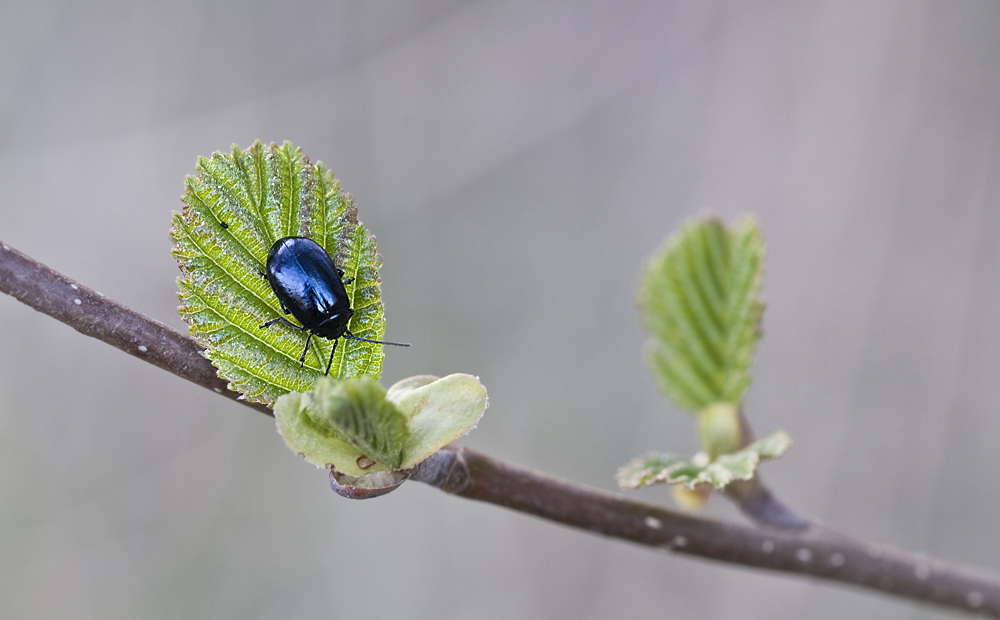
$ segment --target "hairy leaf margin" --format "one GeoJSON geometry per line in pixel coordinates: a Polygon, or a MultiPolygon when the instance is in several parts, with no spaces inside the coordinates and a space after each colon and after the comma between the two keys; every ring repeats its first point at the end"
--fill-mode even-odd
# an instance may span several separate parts
{"type": "Polygon", "coordinates": [[[737,452],[722,455],[711,462],[705,453],[699,453],[690,459],[675,455],[651,452],[638,457],[620,469],[615,476],[619,486],[624,489],[634,489],[655,484],[682,484],[690,490],[700,485],[709,485],[720,490],[734,480],[747,480],[753,477],[756,468],[760,462],[781,456],[792,444],[790,436],[785,431],[778,431],[773,434],[750,445],[737,452]]]}
{"type": "Polygon", "coordinates": [[[696,414],[713,403],[729,403],[738,407],[751,380],[749,373],[760,332],[760,323],[764,307],[759,295],[763,277],[764,248],[756,221],[744,216],[728,228],[716,217],[690,221],[668,239],[647,265],[638,296],[646,325],[651,333],[647,348],[651,368],[659,386],[682,408],[696,414]]]}

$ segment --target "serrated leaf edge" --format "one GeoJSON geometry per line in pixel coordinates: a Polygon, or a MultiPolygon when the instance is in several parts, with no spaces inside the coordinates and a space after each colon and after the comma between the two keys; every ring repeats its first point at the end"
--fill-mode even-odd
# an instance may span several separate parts
{"type": "Polygon", "coordinates": [[[740,217],[728,227],[717,217],[705,216],[686,222],[664,242],[646,264],[637,297],[649,335],[645,347],[647,360],[659,387],[681,408],[696,413],[712,402],[729,402],[738,407],[751,380],[750,370],[760,333],[760,325],[764,307],[760,294],[763,277],[765,252],[755,220],[749,216],[740,217]],[[728,241],[728,257],[738,257],[740,261],[721,263],[722,251],[711,251],[723,237],[728,241]]]}
{"type": "MultiPolygon", "coordinates": [[[[185,213],[173,213],[171,233],[174,254],[182,274],[178,280],[182,315],[192,334],[206,350],[203,355],[217,366],[216,374],[225,380],[229,389],[241,392],[240,399],[271,404],[283,393],[302,389],[301,375],[289,370],[299,362],[281,342],[288,335],[268,339],[229,316],[199,277],[210,283],[221,275],[233,280],[234,287],[227,281],[213,286],[248,300],[248,305],[277,311],[274,301],[247,278],[245,262],[263,264],[263,255],[246,244],[249,239],[255,247],[272,239],[277,232],[266,210],[275,203],[284,203],[274,216],[299,221],[299,228],[321,231],[323,246],[334,243],[334,255],[359,278],[347,288],[356,314],[352,319],[352,332],[366,338],[381,339],[385,324],[384,310],[367,311],[381,301],[379,270],[381,259],[374,246],[375,238],[357,218],[357,210],[352,197],[340,190],[340,181],[320,162],[313,163],[291,143],[263,145],[259,140],[245,150],[234,144],[229,154],[219,151],[208,157],[198,157],[198,173],[185,179],[185,213]],[[231,230],[226,242],[208,251],[203,242],[207,235],[202,226],[219,225],[223,217],[233,226],[229,211],[242,214],[251,223],[240,226],[259,226],[256,233],[249,228],[240,228],[240,235],[231,230]],[[283,360],[272,371],[246,357],[227,355],[225,342],[253,343],[251,356],[278,354],[283,360]],[[217,259],[230,248],[246,255],[228,268],[217,259]],[[216,342],[206,338],[224,329],[229,333],[219,334],[216,342]],[[289,182],[281,186],[282,172],[289,182]],[[197,320],[199,311],[209,320],[197,320]],[[207,268],[194,270],[201,261],[207,268]],[[359,280],[364,280],[363,289],[357,289],[359,280]],[[344,242],[352,247],[346,252],[344,242]]],[[[371,344],[370,352],[347,356],[349,347],[345,341],[333,363],[338,371],[378,377],[384,353],[371,344]]],[[[329,354],[331,343],[314,339],[307,359],[310,374],[317,374],[316,360],[329,354]]]]}
{"type": "Polygon", "coordinates": [[[650,452],[637,457],[619,469],[616,475],[616,480],[622,489],[634,489],[657,484],[683,484],[687,488],[692,490],[700,484],[709,484],[720,490],[734,480],[747,480],[752,478],[758,465],[764,461],[780,457],[793,444],[790,436],[782,429],[773,434],[750,445],[737,452],[720,456],[714,461],[709,461],[707,455],[701,452],[690,458],[664,453],[650,452]],[[729,463],[736,464],[745,459],[749,459],[749,472],[745,474],[735,473],[729,463]],[[654,460],[662,461],[663,465],[658,468],[645,465],[654,460]],[[680,473],[682,470],[689,470],[687,474],[680,473]]]}

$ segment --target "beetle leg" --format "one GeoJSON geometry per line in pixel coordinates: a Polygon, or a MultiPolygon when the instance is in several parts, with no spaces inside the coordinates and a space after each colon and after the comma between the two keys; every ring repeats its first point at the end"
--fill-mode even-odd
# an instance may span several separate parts
{"type": "Polygon", "coordinates": [[[332,365],[332,361],[338,344],[338,339],[334,339],[330,357],[328,363],[325,374],[328,377],[330,369],[332,365]]]}
{"type": "Polygon", "coordinates": [[[301,327],[293,324],[283,317],[277,317],[259,326],[260,329],[266,328],[275,323],[280,322],[294,329],[302,331],[307,331],[305,327],[301,327]]]}
{"type": "Polygon", "coordinates": [[[307,341],[306,342],[305,347],[300,358],[300,368],[304,366],[304,360],[309,347],[310,342],[311,340],[312,332],[310,332],[307,337],[307,341]]]}
{"type": "Polygon", "coordinates": [[[342,269],[338,268],[336,268],[338,275],[338,277],[343,281],[341,282],[345,285],[349,284],[354,281],[355,278],[351,278],[346,280],[343,280],[344,273],[345,273],[342,269]]]}

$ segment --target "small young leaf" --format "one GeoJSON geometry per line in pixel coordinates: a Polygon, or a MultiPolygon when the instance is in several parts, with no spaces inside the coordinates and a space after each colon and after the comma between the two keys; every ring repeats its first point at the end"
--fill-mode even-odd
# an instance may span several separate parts
{"type": "Polygon", "coordinates": [[[407,427],[407,417],[392,403],[386,400],[386,391],[375,381],[369,377],[354,378],[341,381],[328,377],[321,377],[316,383],[313,391],[306,393],[305,413],[317,429],[327,432],[330,436],[357,446],[362,453],[374,462],[392,469],[399,469],[403,447],[409,434],[407,427]]]}
{"type": "Polygon", "coordinates": [[[372,473],[389,471],[388,467],[375,463],[365,455],[358,448],[342,438],[343,434],[318,427],[312,420],[308,411],[311,402],[304,393],[292,392],[280,397],[274,405],[274,411],[278,430],[288,447],[308,462],[322,468],[333,467],[337,470],[352,476],[359,477],[372,473]]]}
{"type": "Polygon", "coordinates": [[[698,424],[699,436],[702,449],[710,459],[714,459],[721,455],[735,452],[740,449],[742,438],[739,417],[739,411],[735,405],[728,403],[714,403],[701,411],[698,415],[698,424]]]}
{"type": "Polygon", "coordinates": [[[387,391],[386,399],[397,405],[404,396],[416,389],[434,382],[441,378],[433,375],[415,375],[399,381],[391,386],[387,391]]]}
{"type": "Polygon", "coordinates": [[[428,376],[421,376],[401,381],[389,389],[398,399],[398,407],[408,418],[409,436],[403,448],[401,468],[412,468],[449,443],[467,434],[478,422],[488,405],[487,391],[477,378],[466,374],[454,374],[423,385],[418,385],[428,376]]]}
{"type": "Polygon", "coordinates": [[[616,481],[622,489],[634,489],[659,483],[667,483],[673,481],[671,477],[678,469],[695,467],[690,460],[682,456],[655,452],[649,452],[633,459],[632,461],[620,468],[616,474],[616,481]]]}
{"type": "Polygon", "coordinates": [[[279,431],[290,449],[318,467],[333,467],[341,484],[353,487],[383,488],[387,484],[398,484],[399,478],[376,476],[392,469],[408,469],[414,467],[446,444],[467,434],[476,424],[487,406],[486,390],[476,377],[462,374],[455,374],[441,379],[426,375],[404,379],[385,392],[368,378],[338,382],[329,379],[318,381],[315,392],[287,394],[279,398],[274,408],[279,431]]]}
{"type": "Polygon", "coordinates": [[[758,228],[754,220],[748,217],[738,221],[730,229],[716,219],[689,222],[672,236],[648,264],[639,293],[639,303],[644,312],[646,325],[652,334],[648,347],[651,365],[659,385],[680,407],[696,413],[715,403],[729,403],[738,407],[750,382],[749,372],[760,331],[759,326],[763,308],[759,295],[762,278],[764,252],[758,228]]]}
{"type": "Polygon", "coordinates": [[[618,471],[616,478],[619,485],[627,490],[659,483],[682,484],[690,490],[703,483],[721,489],[734,480],[746,480],[752,477],[760,461],[779,457],[791,446],[791,438],[783,431],[779,431],[768,437],[758,441],[735,453],[721,455],[712,462],[703,452],[690,459],[669,454],[651,453],[638,457],[618,471]]]}
{"type": "MultiPolygon", "coordinates": [[[[178,279],[181,317],[190,325],[190,334],[207,349],[206,354],[234,390],[242,391],[247,399],[270,404],[287,392],[304,392],[323,374],[333,342],[313,337],[303,367],[298,364],[308,334],[279,324],[260,330],[259,325],[284,313],[263,274],[268,250],[277,239],[287,236],[306,236],[320,244],[343,272],[347,291],[354,313],[348,327],[355,336],[380,341],[385,329],[378,274],[381,261],[372,236],[358,220],[353,198],[341,191],[339,181],[320,163],[313,164],[290,143],[264,146],[259,141],[245,151],[234,145],[231,154],[216,153],[210,158],[199,158],[196,176],[187,177],[183,214],[174,213],[172,229],[173,253],[183,275],[178,279]]],[[[380,376],[383,345],[340,339],[330,373],[335,377],[380,376]]]]}

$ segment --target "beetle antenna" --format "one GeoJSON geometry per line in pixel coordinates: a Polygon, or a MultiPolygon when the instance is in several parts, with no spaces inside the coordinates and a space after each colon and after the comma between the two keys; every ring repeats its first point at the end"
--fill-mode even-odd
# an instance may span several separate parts
{"type": "Polygon", "coordinates": [[[393,345],[394,346],[408,347],[411,345],[408,343],[397,343],[393,342],[372,340],[361,338],[346,333],[341,336],[347,338],[358,341],[381,344],[393,345]]]}

